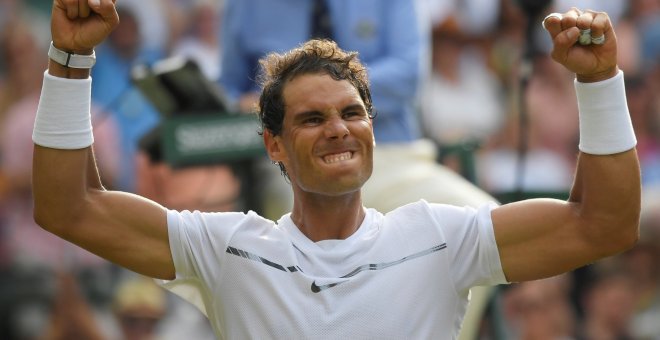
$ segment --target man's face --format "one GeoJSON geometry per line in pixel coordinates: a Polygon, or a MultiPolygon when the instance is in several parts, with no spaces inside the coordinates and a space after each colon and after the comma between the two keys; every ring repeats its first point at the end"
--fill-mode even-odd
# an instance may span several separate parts
{"type": "Polygon", "coordinates": [[[358,191],[372,173],[374,138],[371,119],[358,92],[348,80],[337,81],[327,75],[315,74],[297,76],[285,85],[283,92],[285,111],[282,132],[280,136],[265,135],[266,144],[272,160],[283,162],[295,191],[300,190],[304,192],[335,196],[358,191]]]}

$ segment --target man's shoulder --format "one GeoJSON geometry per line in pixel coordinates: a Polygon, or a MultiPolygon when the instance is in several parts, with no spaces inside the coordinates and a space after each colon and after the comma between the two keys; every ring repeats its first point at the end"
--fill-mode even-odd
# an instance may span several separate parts
{"type": "Polygon", "coordinates": [[[180,226],[192,227],[194,226],[203,227],[207,229],[224,228],[228,228],[232,227],[239,228],[255,228],[264,227],[271,228],[275,226],[275,222],[264,217],[253,211],[243,212],[214,212],[188,211],[189,210],[182,211],[168,210],[168,224],[176,224],[180,226]]]}
{"type": "Polygon", "coordinates": [[[479,220],[497,206],[495,203],[486,203],[478,207],[468,206],[460,206],[448,204],[436,203],[430,203],[422,198],[421,200],[404,205],[389,212],[383,216],[383,225],[400,225],[416,231],[423,230],[423,228],[430,228],[433,230],[449,230],[459,228],[479,220]]]}
{"type": "Polygon", "coordinates": [[[466,206],[462,207],[455,205],[439,203],[430,203],[424,199],[420,199],[420,200],[403,205],[385,214],[386,217],[391,216],[395,216],[403,214],[416,214],[420,215],[425,214],[441,214],[446,213],[450,214],[463,213],[471,208],[466,206]]]}

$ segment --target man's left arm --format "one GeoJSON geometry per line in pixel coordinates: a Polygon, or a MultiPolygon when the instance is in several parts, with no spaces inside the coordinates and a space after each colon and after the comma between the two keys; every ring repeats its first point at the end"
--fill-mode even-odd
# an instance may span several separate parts
{"type": "Polygon", "coordinates": [[[568,201],[541,199],[523,201],[502,206],[492,211],[493,226],[503,268],[507,280],[512,282],[538,279],[556,275],[623,251],[634,245],[638,237],[641,188],[639,163],[635,149],[635,139],[625,101],[622,75],[616,64],[616,38],[607,14],[573,9],[563,15],[548,17],[544,25],[554,41],[552,58],[576,74],[576,86],[580,111],[580,150],[575,178],[568,201]],[[587,27],[591,30],[592,44],[582,45],[578,43],[580,35],[585,35],[587,27]]]}

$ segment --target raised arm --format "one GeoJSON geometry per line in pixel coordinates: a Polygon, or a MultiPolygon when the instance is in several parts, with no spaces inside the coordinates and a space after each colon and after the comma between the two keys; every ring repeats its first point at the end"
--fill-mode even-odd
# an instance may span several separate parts
{"type": "Polygon", "coordinates": [[[509,281],[533,280],[565,272],[628,249],[637,241],[641,191],[639,163],[634,147],[636,143],[626,104],[623,83],[623,76],[616,64],[616,37],[607,14],[573,9],[565,14],[549,16],[544,24],[553,40],[552,58],[576,74],[576,87],[580,112],[580,152],[573,186],[567,202],[545,199],[530,200],[505,205],[494,210],[492,214],[495,234],[505,275],[509,281]],[[580,30],[591,29],[591,36],[596,43],[585,45],[578,43],[580,30]]]}
{"type": "MultiPolygon", "coordinates": [[[[34,217],[37,223],[45,229],[100,256],[136,272],[156,278],[170,279],[174,278],[174,268],[167,235],[166,210],[160,205],[135,195],[119,192],[106,191],[101,184],[91,145],[93,141],[89,113],[91,78],[88,70],[64,66],[50,59],[39,106],[33,139],[35,143],[33,166],[34,217]]],[[[54,0],[51,27],[54,48],[81,55],[90,55],[95,47],[111,32],[119,20],[112,0],[54,0]]]]}

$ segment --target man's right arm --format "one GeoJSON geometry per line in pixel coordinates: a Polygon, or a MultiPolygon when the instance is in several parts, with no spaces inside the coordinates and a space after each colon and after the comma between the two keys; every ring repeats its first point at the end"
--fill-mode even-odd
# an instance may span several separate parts
{"type": "MultiPolygon", "coordinates": [[[[136,272],[156,278],[174,279],[175,271],[168,240],[166,209],[156,203],[132,194],[105,190],[101,183],[95,161],[92,146],[79,148],[75,147],[58,148],[56,144],[39,143],[35,141],[33,172],[34,216],[37,223],[47,230],[91,252],[136,272]]],[[[81,54],[89,52],[112,30],[118,21],[113,0],[103,0],[90,10],[83,2],[64,0],[55,0],[51,24],[54,46],[81,54]]],[[[81,82],[89,77],[89,69],[75,69],[63,66],[51,60],[48,71],[56,88],[59,81],[70,81],[76,89],[81,82]]],[[[40,107],[40,114],[51,115],[47,122],[57,122],[59,112],[48,112],[54,107],[40,107]]],[[[58,97],[60,103],[74,102],[82,93],[72,94],[70,99],[58,97]]],[[[50,123],[41,123],[43,127],[50,128],[50,123]]],[[[68,131],[55,131],[57,135],[68,131]]],[[[42,95],[42,101],[46,90],[45,85],[42,95]]],[[[38,129],[35,123],[35,135],[38,129]]]]}

